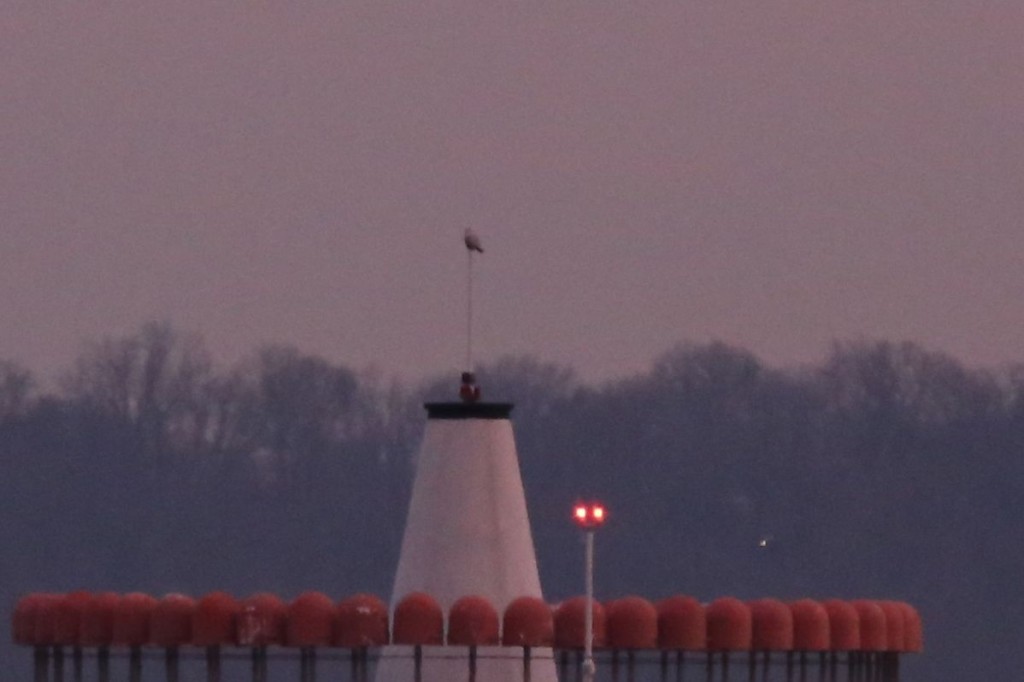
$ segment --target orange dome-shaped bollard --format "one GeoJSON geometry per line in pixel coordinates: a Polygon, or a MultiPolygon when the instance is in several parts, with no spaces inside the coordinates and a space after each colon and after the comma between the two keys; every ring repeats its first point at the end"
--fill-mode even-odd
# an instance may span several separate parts
{"type": "Polygon", "coordinates": [[[444,627],[444,616],[441,607],[433,597],[419,592],[414,592],[405,596],[395,607],[393,640],[394,644],[417,645],[439,645],[443,643],[444,627]]]}
{"type": "MultiPolygon", "coordinates": [[[[585,619],[586,597],[580,596],[569,599],[558,606],[554,613],[554,645],[559,648],[572,649],[585,649],[585,619]]],[[[603,647],[606,643],[606,619],[605,610],[599,602],[592,601],[593,647],[603,647]]]]}
{"type": "Polygon", "coordinates": [[[56,626],[58,606],[63,595],[46,593],[39,594],[35,609],[33,644],[39,646],[48,646],[56,644],[56,626]]]}
{"type": "Polygon", "coordinates": [[[236,643],[237,618],[241,608],[239,603],[233,596],[221,591],[215,591],[204,596],[198,601],[192,619],[192,645],[206,647],[232,645],[236,643]]]}
{"type": "Polygon", "coordinates": [[[507,606],[503,615],[502,630],[502,644],[506,646],[539,647],[551,647],[554,641],[554,622],[551,607],[540,598],[524,596],[515,599],[507,606]]]}
{"type": "Polygon", "coordinates": [[[857,610],[848,602],[836,599],[830,599],[821,603],[829,618],[830,636],[830,642],[829,649],[835,651],[855,651],[861,649],[860,626],[860,619],[857,610]]]}
{"type": "Polygon", "coordinates": [[[744,651],[751,649],[752,639],[752,615],[748,606],[737,599],[730,597],[724,597],[714,601],[706,609],[707,631],[708,642],[706,647],[711,651],[744,651]]]}
{"type": "Polygon", "coordinates": [[[336,610],[336,626],[333,643],[337,646],[352,648],[372,647],[385,645],[389,642],[388,631],[389,620],[387,607],[378,597],[368,594],[357,594],[340,602],[336,610]]]}
{"type": "Polygon", "coordinates": [[[658,647],[658,613],[653,604],[647,600],[636,596],[628,596],[609,603],[606,608],[607,638],[607,646],[616,649],[653,649],[658,647]]]}
{"type": "Polygon", "coordinates": [[[150,642],[155,645],[168,648],[175,648],[192,643],[192,627],[196,604],[195,600],[188,596],[180,594],[169,594],[160,599],[154,608],[150,621],[150,642]]]}
{"type": "Polygon", "coordinates": [[[237,620],[236,631],[237,643],[241,646],[256,648],[284,644],[285,634],[286,606],[277,596],[269,593],[257,593],[243,600],[240,604],[237,620]]]}
{"type": "Polygon", "coordinates": [[[77,591],[62,596],[58,601],[56,606],[54,630],[55,641],[58,645],[67,646],[80,646],[82,616],[91,598],[90,593],[83,591],[77,591]]]}
{"type": "Polygon", "coordinates": [[[663,649],[681,651],[702,651],[706,649],[707,641],[707,626],[705,609],[697,600],[690,596],[678,595],[664,599],[657,604],[658,620],[658,646],[663,649]]]}
{"type": "Polygon", "coordinates": [[[752,624],[751,648],[758,651],[789,651],[793,649],[793,621],[791,609],[782,602],[775,599],[766,598],[752,601],[748,604],[751,612],[752,624]]]}
{"type": "Polygon", "coordinates": [[[311,591],[302,593],[288,606],[286,617],[286,641],[289,646],[306,647],[329,646],[333,640],[333,632],[336,615],[336,607],[333,601],[323,593],[311,591]]]}
{"type": "Polygon", "coordinates": [[[923,641],[922,624],[920,616],[916,609],[910,604],[903,602],[897,602],[904,613],[904,652],[919,653],[923,651],[923,641]]]}
{"type": "Polygon", "coordinates": [[[458,598],[449,611],[447,641],[449,645],[466,646],[476,646],[497,645],[499,641],[499,618],[496,610],[488,600],[479,596],[472,595],[458,598]]]}
{"type": "Polygon", "coordinates": [[[827,651],[830,647],[830,625],[828,612],[819,602],[808,599],[802,599],[789,604],[793,622],[793,649],[800,651],[827,651]]]}
{"type": "Polygon", "coordinates": [[[877,652],[886,650],[888,644],[887,640],[886,617],[878,602],[870,600],[856,600],[850,603],[857,612],[860,624],[860,650],[877,652]]]}
{"type": "Polygon", "coordinates": [[[40,605],[45,599],[46,595],[39,593],[31,593],[21,597],[17,602],[12,617],[12,638],[15,644],[32,646],[36,644],[35,624],[40,605]]]}
{"type": "Polygon", "coordinates": [[[898,652],[905,650],[905,615],[904,611],[896,601],[881,601],[877,603],[885,616],[886,628],[886,642],[885,651],[898,652]]]}
{"type": "Polygon", "coordinates": [[[129,593],[120,598],[114,608],[112,634],[112,643],[119,646],[138,647],[149,643],[150,625],[150,620],[156,606],[157,602],[153,597],[142,593],[129,593]]]}
{"type": "Polygon", "coordinates": [[[107,647],[113,643],[113,630],[114,612],[120,600],[120,596],[111,592],[105,592],[92,595],[84,607],[80,627],[80,645],[87,647],[107,647]]]}

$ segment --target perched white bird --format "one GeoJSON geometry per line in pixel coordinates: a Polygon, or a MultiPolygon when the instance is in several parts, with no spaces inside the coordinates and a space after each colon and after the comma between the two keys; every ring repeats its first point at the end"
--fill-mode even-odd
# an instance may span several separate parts
{"type": "Polygon", "coordinates": [[[471,251],[476,251],[480,253],[484,252],[479,236],[471,229],[467,228],[464,235],[464,242],[467,249],[471,251]]]}

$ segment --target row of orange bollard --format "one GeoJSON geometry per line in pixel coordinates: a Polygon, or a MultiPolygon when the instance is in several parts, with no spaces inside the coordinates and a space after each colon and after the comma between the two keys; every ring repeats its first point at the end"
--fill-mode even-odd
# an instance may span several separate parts
{"type": "MultiPolygon", "coordinates": [[[[20,645],[109,646],[207,646],[376,647],[388,644],[537,646],[574,649],[583,647],[584,597],[575,597],[553,608],[538,598],[521,597],[508,604],[501,619],[490,601],[478,596],[461,597],[449,609],[446,632],[444,610],[430,595],[411,593],[395,607],[393,632],[389,632],[389,610],[379,598],[361,593],[336,603],[321,592],[305,592],[288,604],[273,594],[258,593],[240,601],[221,591],[196,599],[175,593],[159,599],[140,593],[127,594],[74,592],[63,595],[33,593],[19,600],[13,613],[13,639],[20,645]]],[[[594,605],[594,645],[599,648],[735,651],[872,651],[917,652],[922,651],[921,621],[914,607],[902,602],[859,600],[796,601],[788,604],[770,598],[745,603],[727,596],[704,606],[691,597],[673,596],[656,604],[636,596],[594,605]]]]}
{"type": "MultiPolygon", "coordinates": [[[[414,646],[419,657],[424,645],[470,646],[472,658],[478,646],[522,647],[527,651],[540,646],[569,651],[583,649],[585,598],[579,596],[553,607],[534,597],[515,598],[501,614],[483,597],[467,596],[457,600],[445,614],[440,604],[429,595],[414,592],[397,603],[391,622],[387,606],[375,596],[360,594],[335,602],[320,592],[306,592],[289,603],[263,592],[241,600],[219,591],[198,599],[176,594],[157,599],[141,593],[126,594],[74,592],[62,595],[32,593],[18,601],[13,614],[13,637],[16,643],[36,647],[37,675],[50,647],[54,647],[54,668],[62,674],[64,647],[72,647],[76,679],[81,679],[81,649],[96,648],[101,680],[107,680],[109,648],[128,648],[130,680],[141,678],[141,647],[165,648],[169,681],[177,680],[177,652],[180,647],[205,647],[209,680],[219,680],[221,647],[246,647],[252,650],[254,681],[266,679],[266,648],[273,645],[299,649],[302,681],[314,679],[316,648],[350,648],[354,679],[366,678],[366,649],[392,644],[414,646]]],[[[830,665],[835,680],[836,652],[847,652],[848,679],[887,680],[898,676],[898,653],[922,651],[921,619],[914,608],[903,602],[859,600],[796,601],[788,604],[771,598],[745,602],[727,596],[704,606],[692,597],[676,596],[655,603],[633,596],[593,605],[594,648],[616,651],[661,650],[665,667],[668,653],[707,652],[708,667],[714,664],[711,654],[717,651],[726,677],[730,652],[749,652],[749,667],[768,669],[772,652],[786,652],[786,667],[805,666],[808,654],[820,653],[820,666],[830,665]]]]}

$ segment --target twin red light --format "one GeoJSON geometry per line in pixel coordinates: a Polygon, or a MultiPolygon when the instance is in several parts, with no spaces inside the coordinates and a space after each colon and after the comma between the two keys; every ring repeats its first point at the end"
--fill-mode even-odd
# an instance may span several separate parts
{"type": "Polygon", "coordinates": [[[607,515],[605,507],[599,503],[577,503],[573,511],[573,519],[576,524],[584,528],[594,528],[602,525],[606,519],[607,515]]]}

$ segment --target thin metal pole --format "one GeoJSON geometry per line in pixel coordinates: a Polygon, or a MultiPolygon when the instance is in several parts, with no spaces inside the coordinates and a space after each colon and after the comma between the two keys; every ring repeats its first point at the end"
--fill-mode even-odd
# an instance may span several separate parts
{"type": "Polygon", "coordinates": [[[72,650],[72,658],[73,678],[74,682],[82,682],[84,677],[83,664],[83,652],[81,647],[75,646],[72,650]]]}
{"type": "Polygon", "coordinates": [[[368,664],[369,656],[367,647],[362,647],[358,650],[359,666],[360,669],[358,682],[367,682],[368,678],[368,664]]]}
{"type": "Polygon", "coordinates": [[[109,666],[110,658],[109,649],[106,647],[102,647],[98,650],[97,665],[98,678],[99,682],[109,682],[109,666]]]}
{"type": "Polygon", "coordinates": [[[165,661],[167,682],[178,682],[179,678],[179,652],[177,647],[167,647],[165,654],[165,661]]]}
{"type": "Polygon", "coordinates": [[[141,648],[137,646],[133,646],[130,650],[129,659],[129,678],[130,682],[141,682],[142,676],[142,661],[141,648]]]}
{"type": "Polygon", "coordinates": [[[53,653],[53,676],[54,682],[64,682],[64,656],[63,647],[59,646],[54,646],[53,653]]]}
{"type": "Polygon", "coordinates": [[[206,649],[206,658],[207,682],[220,682],[221,678],[221,669],[220,646],[208,646],[206,649]]]}
{"type": "Polygon", "coordinates": [[[531,682],[531,660],[532,654],[531,647],[525,646],[523,649],[523,682],[531,682]]]}
{"type": "Polygon", "coordinates": [[[594,566],[594,533],[593,529],[586,529],[585,534],[585,584],[586,588],[585,619],[584,664],[583,669],[585,682],[593,682],[596,667],[593,658],[593,606],[594,584],[593,574],[594,566]]]}
{"type": "Polygon", "coordinates": [[[421,682],[422,678],[422,668],[423,654],[421,645],[415,645],[414,650],[414,676],[415,682],[421,682]]]}
{"type": "Polygon", "coordinates": [[[46,646],[37,646],[34,650],[34,678],[35,682],[47,682],[49,675],[49,655],[46,646]]]}
{"type": "Polygon", "coordinates": [[[267,670],[266,647],[260,646],[252,648],[251,656],[252,666],[252,676],[253,682],[266,682],[267,674],[267,670]]]}
{"type": "Polygon", "coordinates": [[[466,359],[466,371],[473,372],[473,345],[472,341],[473,331],[473,253],[472,249],[467,249],[468,256],[467,275],[467,336],[466,359]]]}

